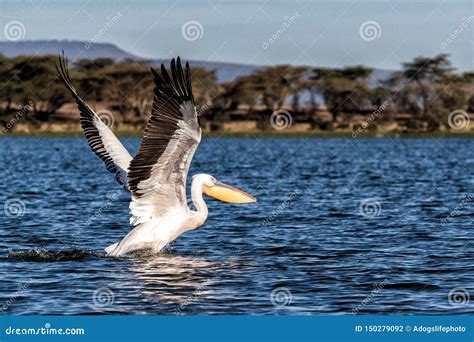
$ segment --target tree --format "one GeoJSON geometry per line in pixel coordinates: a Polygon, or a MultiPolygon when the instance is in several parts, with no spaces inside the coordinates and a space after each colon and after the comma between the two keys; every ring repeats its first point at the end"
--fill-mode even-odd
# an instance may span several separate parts
{"type": "Polygon", "coordinates": [[[342,112],[355,112],[368,105],[368,95],[369,93],[368,80],[373,70],[362,66],[354,66],[338,69],[319,69],[319,74],[318,79],[320,80],[322,91],[326,106],[332,114],[334,123],[339,116],[342,112]]]}
{"type": "Polygon", "coordinates": [[[81,59],[74,63],[75,69],[80,72],[86,72],[100,70],[111,67],[115,63],[113,58],[97,58],[95,59],[81,59]]]}
{"type": "Polygon", "coordinates": [[[470,112],[474,112],[474,72],[470,71],[462,74],[462,78],[466,83],[469,89],[469,93],[468,97],[469,97],[468,101],[467,110],[470,112]]]}
{"type": "Polygon", "coordinates": [[[151,107],[153,98],[153,81],[149,70],[149,66],[144,62],[140,63],[133,61],[123,61],[123,62],[115,64],[107,69],[103,75],[101,69],[92,73],[97,78],[104,78],[105,82],[104,93],[104,97],[106,101],[116,105],[118,108],[123,121],[129,121],[139,117],[143,120],[148,116],[151,111],[151,107]]]}
{"type": "Polygon", "coordinates": [[[199,108],[209,107],[217,99],[220,92],[220,88],[217,81],[217,76],[215,71],[209,71],[205,69],[200,67],[191,68],[191,76],[193,84],[193,94],[196,105],[199,108]]]}
{"type": "Polygon", "coordinates": [[[411,62],[403,63],[403,69],[402,74],[408,84],[413,83],[418,87],[421,100],[420,106],[424,115],[428,115],[428,108],[432,92],[431,88],[433,84],[444,81],[452,76],[453,69],[449,60],[447,54],[440,54],[432,58],[426,57],[417,57],[411,62]]]}
{"type": "Polygon", "coordinates": [[[7,58],[0,54],[0,105],[3,104],[5,105],[4,110],[6,113],[10,111],[12,106],[14,102],[20,102],[21,92],[22,94],[22,89],[20,86],[18,78],[13,71],[11,61],[7,58]]]}
{"type": "Polygon", "coordinates": [[[17,97],[21,103],[33,102],[34,117],[41,121],[47,120],[49,116],[57,111],[68,99],[68,95],[66,90],[60,83],[56,76],[56,71],[54,65],[56,58],[55,56],[21,56],[11,59],[11,71],[13,79],[21,88],[21,92],[17,97]]]}
{"type": "Polygon", "coordinates": [[[314,113],[318,108],[317,97],[323,94],[324,85],[324,81],[328,75],[328,69],[322,68],[314,68],[310,70],[308,78],[305,81],[302,86],[309,94],[310,99],[309,100],[311,111],[314,113]]]}
{"type": "Polygon", "coordinates": [[[460,96],[454,101],[455,94],[450,91],[451,85],[455,80],[452,67],[447,54],[440,54],[433,57],[418,57],[410,62],[403,63],[403,70],[393,75],[391,79],[387,82],[392,88],[399,110],[407,111],[416,117],[421,120],[426,120],[430,129],[434,129],[438,128],[448,110],[446,106],[448,102],[461,104],[459,102],[464,95],[460,96]]]}

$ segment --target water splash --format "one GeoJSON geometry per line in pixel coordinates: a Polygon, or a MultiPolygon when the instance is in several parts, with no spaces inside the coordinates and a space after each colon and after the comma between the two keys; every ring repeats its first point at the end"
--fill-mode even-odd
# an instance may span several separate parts
{"type": "Polygon", "coordinates": [[[7,259],[16,260],[30,261],[41,262],[49,262],[72,261],[78,261],[86,259],[88,257],[103,257],[106,255],[90,251],[81,249],[63,250],[58,251],[54,251],[42,248],[34,248],[34,249],[14,251],[10,251],[7,256],[7,259]]]}

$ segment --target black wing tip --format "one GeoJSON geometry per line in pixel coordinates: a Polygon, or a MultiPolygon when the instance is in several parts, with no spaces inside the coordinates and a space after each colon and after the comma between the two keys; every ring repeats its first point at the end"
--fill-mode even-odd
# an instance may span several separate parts
{"type": "Polygon", "coordinates": [[[162,77],[165,79],[166,79],[166,76],[169,76],[165,65],[163,64],[162,63],[160,69],[162,77]]]}
{"type": "MultiPolygon", "coordinates": [[[[179,69],[182,69],[182,64],[183,64],[179,55],[178,57],[177,55],[176,62],[179,69]]],[[[190,66],[188,61],[186,61],[184,65],[185,65],[185,69],[190,69],[190,66]]]]}
{"type": "Polygon", "coordinates": [[[58,54],[58,63],[54,63],[56,64],[57,67],[59,63],[60,66],[67,66],[68,62],[68,59],[65,54],[64,50],[61,50],[61,53],[58,54]]]}
{"type": "Polygon", "coordinates": [[[192,91],[191,82],[189,62],[186,62],[185,68],[183,69],[180,56],[171,59],[169,69],[167,69],[164,63],[160,63],[160,73],[152,67],[150,68],[154,78],[156,88],[155,92],[163,93],[168,97],[173,96],[177,96],[181,101],[190,100],[194,102],[192,91]]]}
{"type": "MultiPolygon", "coordinates": [[[[174,69],[176,70],[177,68],[182,66],[182,64],[180,56],[175,57],[177,58],[172,58],[170,62],[170,69],[174,69]]],[[[164,72],[168,73],[167,70],[167,69],[164,63],[162,63],[161,62],[160,67],[162,73],[164,72]]],[[[185,66],[186,70],[190,68],[190,65],[188,61],[186,61],[185,66]]],[[[153,73],[154,70],[155,71],[153,67],[151,67],[153,73]]]]}
{"type": "Polygon", "coordinates": [[[70,79],[68,67],[68,59],[65,54],[63,49],[62,51],[58,56],[58,62],[55,63],[55,67],[57,72],[57,76],[59,80],[60,80],[69,88],[73,88],[70,79]]]}
{"type": "Polygon", "coordinates": [[[159,76],[158,72],[152,67],[150,67],[150,70],[152,74],[154,77],[154,78],[158,78],[156,77],[159,76]]]}

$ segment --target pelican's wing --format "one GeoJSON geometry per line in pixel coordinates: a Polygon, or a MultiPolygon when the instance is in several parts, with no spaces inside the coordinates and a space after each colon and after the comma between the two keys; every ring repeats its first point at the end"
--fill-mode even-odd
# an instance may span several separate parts
{"type": "Polygon", "coordinates": [[[165,67],[161,64],[161,77],[156,71],[152,69],[155,85],[153,106],[151,116],[145,129],[139,152],[130,164],[128,176],[128,187],[132,194],[131,211],[131,223],[135,225],[146,222],[168,211],[173,208],[186,206],[186,180],[189,167],[195,151],[201,139],[201,133],[192,93],[190,69],[187,62],[184,71],[179,58],[171,61],[171,77],[165,67]]]}
{"type": "Polygon", "coordinates": [[[59,59],[59,65],[56,65],[58,79],[59,78],[69,90],[77,103],[80,113],[80,121],[88,143],[92,150],[105,164],[108,171],[114,173],[117,182],[126,186],[127,182],[127,171],[132,158],[129,153],[110,129],[78,94],[71,82],[67,66],[67,60],[63,55],[59,59]]]}

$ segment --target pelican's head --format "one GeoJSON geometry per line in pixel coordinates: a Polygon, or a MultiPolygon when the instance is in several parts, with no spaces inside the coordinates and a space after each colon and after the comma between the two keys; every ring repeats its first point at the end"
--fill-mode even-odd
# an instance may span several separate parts
{"type": "Polygon", "coordinates": [[[224,202],[233,203],[253,203],[257,201],[254,197],[240,190],[223,183],[219,181],[214,177],[210,175],[204,174],[199,174],[194,176],[193,177],[193,181],[196,177],[202,182],[203,186],[203,192],[207,195],[224,202]]]}

